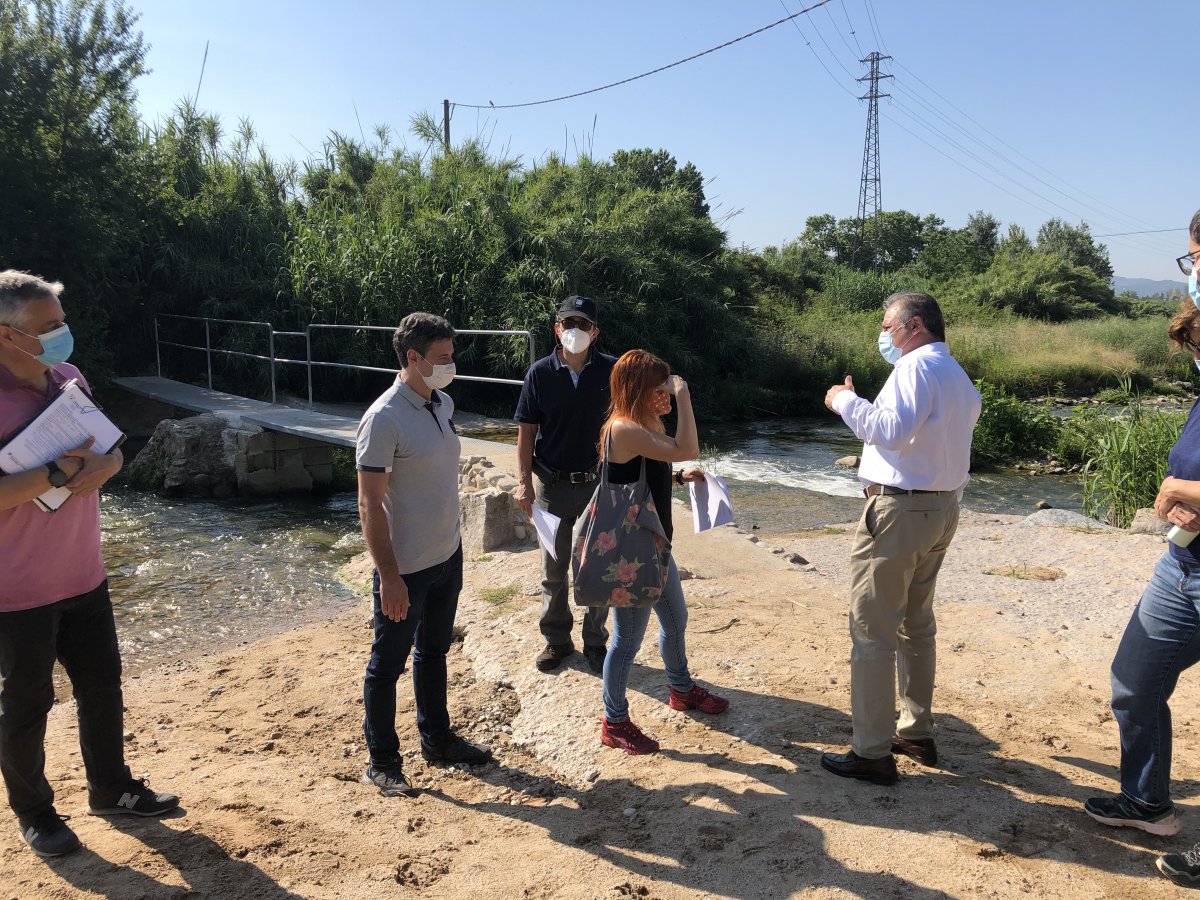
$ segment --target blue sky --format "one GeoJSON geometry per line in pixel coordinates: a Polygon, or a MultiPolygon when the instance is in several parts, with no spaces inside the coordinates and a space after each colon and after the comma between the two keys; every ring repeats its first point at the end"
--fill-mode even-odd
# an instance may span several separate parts
{"type": "MultiPolygon", "coordinates": [[[[662,147],[705,174],[710,201],[734,245],[779,245],[801,233],[808,215],[856,213],[867,111],[858,58],[876,49],[891,54],[880,122],[883,207],[938,215],[956,227],[978,208],[1033,232],[1050,216],[1089,223],[1095,235],[1170,229],[1167,233],[1105,237],[1117,275],[1182,281],[1172,259],[1187,250],[1186,227],[1200,200],[1191,183],[1199,103],[1194,94],[1196,0],[1013,0],[1003,3],[962,0],[836,0],[791,22],[667,72],[585,97],[521,109],[453,111],[452,140],[480,135],[495,153],[536,161],[551,151],[606,157],[619,148],[662,147]]],[[[198,104],[232,132],[241,118],[249,119],[273,156],[303,161],[318,153],[331,130],[370,137],[375,124],[390,125],[397,142],[416,145],[407,127],[412,114],[427,111],[440,119],[443,97],[460,104],[521,103],[587,90],[697,53],[803,9],[796,0],[544,2],[418,2],[275,0],[132,0],[147,41],[151,73],[137,82],[143,119],[151,125],[196,91],[206,40],[210,45],[198,104]]]]}

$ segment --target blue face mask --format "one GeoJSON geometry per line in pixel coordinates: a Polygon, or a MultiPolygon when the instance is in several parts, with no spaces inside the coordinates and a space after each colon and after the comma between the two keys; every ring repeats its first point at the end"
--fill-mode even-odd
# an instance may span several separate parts
{"type": "Polygon", "coordinates": [[[41,335],[31,335],[14,328],[22,334],[31,337],[40,342],[42,349],[42,353],[37,355],[29,354],[42,364],[49,366],[53,366],[67,361],[73,351],[74,341],[68,325],[64,324],[41,335]]]}
{"type": "MultiPolygon", "coordinates": [[[[900,346],[895,346],[892,341],[892,334],[886,331],[881,330],[877,343],[878,348],[880,353],[885,360],[893,366],[897,364],[903,354],[903,348],[911,339],[911,333],[900,346]]],[[[907,322],[903,325],[899,326],[902,330],[907,330],[907,322]]]]}
{"type": "Polygon", "coordinates": [[[1194,264],[1188,280],[1188,289],[1190,297],[1195,305],[1200,309],[1200,284],[1198,284],[1198,271],[1194,264]]]}

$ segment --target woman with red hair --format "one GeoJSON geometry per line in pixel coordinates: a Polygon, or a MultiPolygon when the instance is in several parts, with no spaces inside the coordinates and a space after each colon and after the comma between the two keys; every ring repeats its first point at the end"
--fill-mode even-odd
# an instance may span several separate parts
{"type": "MultiPolygon", "coordinates": [[[[649,488],[668,540],[672,537],[671,500],[672,463],[695,459],[699,453],[697,430],[688,387],[683,378],[671,375],[668,364],[644,350],[630,350],[618,359],[610,377],[611,407],[599,439],[602,455],[608,443],[608,475],[610,483],[627,484],[638,481],[644,459],[649,488]],[[672,395],[677,405],[678,427],[673,437],[666,434],[661,419],[670,412],[672,395]]],[[[672,709],[722,713],[729,703],[696,684],[689,673],[684,643],[687,611],[676,563],[671,558],[661,598],[651,607],[613,607],[611,643],[603,666],[603,699],[605,712],[601,730],[601,743],[635,755],[657,752],[660,744],[643,733],[630,719],[626,691],[632,663],[642,643],[652,608],[659,621],[659,645],[669,685],[669,704],[672,709]]],[[[698,466],[675,475],[679,483],[704,478],[698,466]]]]}

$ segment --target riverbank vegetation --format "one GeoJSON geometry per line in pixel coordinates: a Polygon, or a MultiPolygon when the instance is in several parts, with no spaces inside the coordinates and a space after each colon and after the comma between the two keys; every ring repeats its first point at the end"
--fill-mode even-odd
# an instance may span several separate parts
{"type": "MultiPolygon", "coordinates": [[[[1032,236],[981,211],[956,228],[935,215],[891,210],[860,230],[857,220],[824,214],[798,222],[796,238],[763,251],[731,246],[708,204],[703,173],[663,149],[633,148],[599,158],[509,160],[476,138],[445,148],[436,122],[416,114],[402,136],[384,126],[362,139],[331,133],[320,157],[298,163],[273,157],[246,121],[233,128],[183,101],[172,117],[151,127],[138,122],[136,86],[147,48],[127,7],[92,0],[0,1],[0,253],[5,263],[63,281],[81,363],[94,378],[152,370],[156,313],[267,321],[283,331],[312,323],[392,325],[412,309],[444,314],[459,328],[532,330],[545,353],[554,309],[566,293],[586,293],[601,301],[604,348],[614,352],[641,345],[661,355],[692,381],[703,416],[744,419],[818,412],[826,387],[851,373],[859,390],[871,396],[890,371],[876,350],[881,300],[896,289],[927,289],[943,303],[952,350],[986,392],[980,459],[997,464],[1040,453],[1045,422],[1019,423],[1017,399],[1117,390],[1191,391],[1197,374],[1186,356],[1169,354],[1165,332],[1171,303],[1112,293],[1107,249],[1093,239],[1087,226],[1050,219],[1032,236]],[[879,229],[881,273],[874,272],[874,229],[879,229]]],[[[466,372],[519,378],[529,360],[521,340],[463,339],[459,367],[466,372]]],[[[385,335],[322,331],[314,341],[313,359],[394,366],[385,335]]],[[[379,391],[379,378],[323,368],[314,385],[319,398],[362,399],[379,391]]],[[[261,396],[270,377],[263,363],[216,359],[218,386],[261,396]]],[[[512,389],[463,383],[455,387],[460,404],[486,413],[512,410],[512,389]]],[[[213,346],[265,353],[265,342],[252,327],[212,326],[213,346]]],[[[166,373],[185,380],[202,374],[203,355],[165,348],[166,373]]],[[[164,338],[203,344],[203,327],[164,321],[164,338]]],[[[279,367],[279,388],[304,391],[302,369],[279,367]]],[[[302,344],[277,346],[279,355],[303,357],[302,344]]]]}

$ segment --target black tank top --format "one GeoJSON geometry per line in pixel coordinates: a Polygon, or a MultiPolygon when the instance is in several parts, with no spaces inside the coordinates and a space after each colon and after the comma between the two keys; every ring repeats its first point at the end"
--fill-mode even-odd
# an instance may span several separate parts
{"type": "MultiPolygon", "coordinates": [[[[657,509],[667,539],[671,540],[673,535],[672,514],[672,473],[670,464],[661,460],[646,459],[646,476],[651,495],[657,509]]],[[[616,484],[632,484],[638,480],[643,457],[637,456],[624,463],[608,463],[608,477],[610,482],[616,484]]]]}

